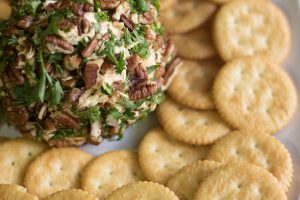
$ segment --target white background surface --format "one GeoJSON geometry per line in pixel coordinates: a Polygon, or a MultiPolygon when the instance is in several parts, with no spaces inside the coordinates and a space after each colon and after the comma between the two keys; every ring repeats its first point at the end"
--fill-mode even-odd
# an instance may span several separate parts
{"type": "MultiPolygon", "coordinates": [[[[284,63],[284,67],[289,73],[293,79],[298,91],[298,96],[300,96],[299,92],[300,90],[300,5],[300,1],[294,0],[274,0],[274,2],[280,6],[288,17],[291,27],[293,36],[292,49],[288,60],[284,63]]],[[[287,127],[275,135],[279,140],[285,144],[292,156],[294,168],[294,174],[292,186],[289,192],[289,200],[300,200],[300,101],[298,101],[298,108],[296,114],[293,119],[287,127]]],[[[100,146],[86,145],[81,148],[95,156],[104,152],[115,149],[133,149],[137,147],[142,137],[149,129],[157,124],[157,123],[153,114],[142,122],[129,129],[125,132],[124,137],[121,141],[114,142],[104,141],[100,146]]],[[[0,135],[14,137],[19,134],[13,128],[5,127],[0,128],[0,135]]]]}

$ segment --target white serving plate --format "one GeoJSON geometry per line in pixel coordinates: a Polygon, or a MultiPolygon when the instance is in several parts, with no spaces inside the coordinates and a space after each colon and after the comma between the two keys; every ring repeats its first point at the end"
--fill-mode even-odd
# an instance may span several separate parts
{"type": "MultiPolygon", "coordinates": [[[[292,43],[292,49],[288,59],[284,64],[284,67],[292,77],[297,88],[299,98],[300,96],[300,0],[272,0],[283,9],[289,20],[292,31],[293,40],[292,43]]],[[[293,159],[294,171],[294,175],[292,185],[289,192],[288,197],[289,200],[300,200],[300,101],[298,101],[298,107],[295,115],[293,119],[285,129],[276,134],[276,136],[288,149],[293,159]]],[[[126,131],[122,140],[120,141],[104,141],[100,146],[86,145],[81,148],[95,156],[99,155],[107,151],[119,149],[136,149],[143,136],[150,128],[155,126],[158,124],[153,113],[148,118],[127,130],[126,131]]],[[[0,128],[0,136],[16,137],[20,135],[14,128],[6,126],[0,128]]]]}

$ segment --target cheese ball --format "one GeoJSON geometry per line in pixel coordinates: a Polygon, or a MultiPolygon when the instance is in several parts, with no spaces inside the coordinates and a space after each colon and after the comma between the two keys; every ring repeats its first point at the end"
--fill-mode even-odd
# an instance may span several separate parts
{"type": "Polygon", "coordinates": [[[176,56],[174,44],[164,36],[163,28],[159,20],[159,2],[154,0],[39,0],[11,1],[12,15],[9,19],[0,21],[0,83],[1,117],[8,123],[16,127],[25,137],[48,142],[50,146],[79,146],[86,143],[99,144],[104,139],[117,140],[121,138],[124,130],[131,125],[144,118],[164,99],[164,93],[182,61],[176,56]]]}

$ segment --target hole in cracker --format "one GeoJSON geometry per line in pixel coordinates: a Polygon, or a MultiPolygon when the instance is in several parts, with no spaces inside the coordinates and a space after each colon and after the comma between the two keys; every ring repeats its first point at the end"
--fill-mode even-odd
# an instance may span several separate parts
{"type": "Polygon", "coordinates": [[[28,156],[31,157],[32,156],[32,152],[28,152],[28,156]]]}
{"type": "Polygon", "coordinates": [[[53,186],[52,182],[49,182],[49,186],[52,187],[53,186]]]}
{"type": "Polygon", "coordinates": [[[110,170],[109,175],[113,175],[114,174],[112,170],[111,172],[110,170]]]}
{"type": "Polygon", "coordinates": [[[15,166],[15,161],[12,161],[11,164],[13,166],[15,166]]]}
{"type": "Polygon", "coordinates": [[[97,188],[100,189],[102,189],[102,185],[99,184],[97,188]]]}

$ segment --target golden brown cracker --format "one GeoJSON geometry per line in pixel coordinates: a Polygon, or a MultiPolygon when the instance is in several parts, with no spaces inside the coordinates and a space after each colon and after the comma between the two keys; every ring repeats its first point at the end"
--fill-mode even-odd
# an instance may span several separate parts
{"type": "Polygon", "coordinates": [[[195,162],[184,167],[172,176],[170,180],[168,182],[166,186],[172,190],[178,196],[180,200],[194,200],[194,196],[201,182],[207,178],[212,172],[219,168],[219,167],[223,165],[220,163],[208,160],[203,160],[205,161],[201,161],[195,162]]]}
{"type": "Polygon", "coordinates": [[[195,200],[222,199],[247,199],[252,200],[257,199],[280,200],[287,200],[287,196],[281,186],[273,175],[267,171],[261,168],[250,164],[241,163],[237,164],[229,165],[220,168],[216,170],[201,183],[199,188],[195,195],[195,200]]]}
{"type": "Polygon", "coordinates": [[[66,189],[68,190],[63,190],[51,195],[44,200],[98,200],[98,199],[95,195],[91,194],[86,191],[78,189],[66,189]]]}
{"type": "Polygon", "coordinates": [[[0,183],[13,184],[23,185],[23,181],[25,174],[25,172],[30,163],[40,154],[48,149],[48,147],[46,144],[31,140],[27,139],[17,138],[19,139],[14,139],[8,140],[4,142],[0,145],[0,183]]]}
{"type": "Polygon", "coordinates": [[[9,1],[5,1],[1,0],[0,3],[0,20],[6,20],[10,18],[12,11],[12,9],[8,2],[9,1]]]}
{"type": "Polygon", "coordinates": [[[138,181],[144,180],[144,178],[140,168],[138,160],[137,153],[132,151],[126,150],[118,150],[116,151],[111,151],[99,156],[90,163],[87,166],[84,170],[82,180],[82,188],[87,191],[96,195],[100,200],[105,199],[113,191],[117,188],[130,183],[138,181]]]}
{"type": "Polygon", "coordinates": [[[91,155],[77,148],[53,148],[36,158],[30,165],[26,173],[25,177],[24,186],[28,189],[30,193],[35,194],[40,198],[44,198],[56,192],[60,191],[64,189],[76,189],[80,187],[81,179],[81,173],[84,167],[91,161],[92,157],[91,155]]]}
{"type": "Polygon", "coordinates": [[[3,200],[37,200],[39,199],[35,196],[31,194],[27,193],[27,192],[26,188],[17,185],[7,184],[0,184],[0,199],[3,200]]]}
{"type": "Polygon", "coordinates": [[[133,199],[140,200],[178,200],[178,197],[170,190],[166,187],[157,183],[149,182],[137,182],[139,183],[135,183],[129,184],[118,189],[111,194],[107,199],[108,200],[135,200],[133,199]]]}
{"type": "Polygon", "coordinates": [[[205,1],[189,0],[185,0],[181,1],[178,1],[174,3],[172,7],[162,12],[161,13],[161,19],[167,32],[172,34],[177,33],[184,33],[192,30],[204,23],[214,14],[217,8],[215,4],[205,1]]]}
{"type": "Polygon", "coordinates": [[[204,145],[211,144],[218,139],[231,132],[232,128],[223,120],[215,110],[207,110],[207,111],[191,109],[178,104],[169,98],[166,98],[166,100],[160,104],[156,112],[159,121],[166,131],[167,134],[175,138],[180,141],[190,144],[204,145]]]}
{"type": "Polygon", "coordinates": [[[287,149],[275,138],[265,133],[257,131],[236,131],[217,141],[212,147],[207,158],[215,161],[224,163],[241,162],[247,162],[261,167],[273,174],[278,180],[280,184],[281,184],[285,191],[287,191],[289,187],[292,180],[293,174],[293,167],[291,158],[289,153],[287,149]]]}
{"type": "Polygon", "coordinates": [[[297,107],[297,93],[292,81],[286,72],[280,67],[278,65],[267,59],[259,57],[246,57],[231,61],[222,68],[215,79],[213,90],[214,101],[219,112],[229,124],[238,129],[253,129],[269,133],[275,133],[285,127],[292,117],[297,107]]]}
{"type": "Polygon", "coordinates": [[[148,180],[160,183],[165,184],[172,175],[180,169],[186,165],[195,161],[201,160],[205,158],[207,153],[208,153],[209,147],[203,146],[193,146],[181,143],[171,138],[169,138],[161,128],[154,128],[147,133],[141,142],[139,146],[139,159],[142,170],[145,176],[148,180]]]}
{"type": "Polygon", "coordinates": [[[181,104],[191,108],[198,109],[214,109],[214,104],[212,94],[212,87],[215,77],[223,63],[216,58],[210,60],[202,61],[198,61],[184,60],[182,65],[170,86],[168,89],[168,94],[175,100],[181,104]]]}
{"type": "Polygon", "coordinates": [[[236,0],[224,5],[216,15],[214,26],[214,37],[216,46],[219,53],[222,58],[227,61],[244,56],[262,55],[268,57],[270,60],[282,62],[287,58],[291,45],[291,34],[287,19],[279,8],[270,1],[252,0],[236,0]]]}

